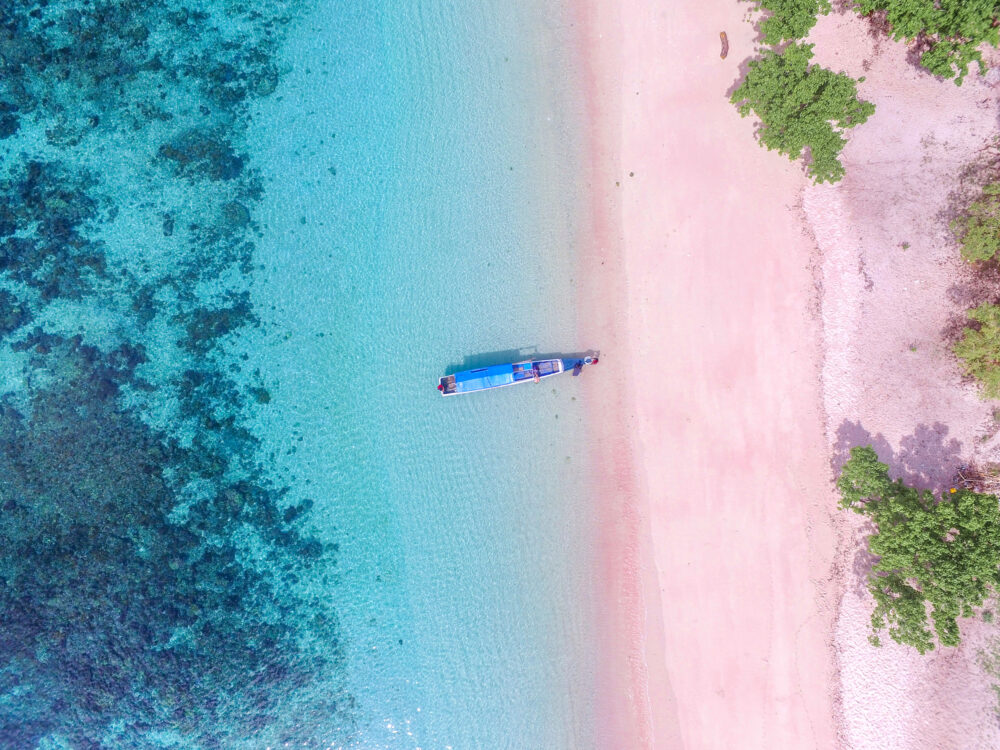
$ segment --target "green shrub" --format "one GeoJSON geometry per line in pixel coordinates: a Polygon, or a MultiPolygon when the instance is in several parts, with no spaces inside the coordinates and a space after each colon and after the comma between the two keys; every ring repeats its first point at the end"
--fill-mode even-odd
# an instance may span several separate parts
{"type": "Polygon", "coordinates": [[[967,313],[969,319],[979,325],[968,326],[964,329],[963,338],[954,345],[953,350],[960,359],[965,373],[980,381],[984,398],[1000,399],[1000,306],[988,303],[984,303],[967,313]]]}
{"type": "Polygon", "coordinates": [[[971,204],[960,216],[951,222],[951,229],[957,234],[963,257],[968,261],[973,262],[992,259],[1000,248],[1000,183],[990,183],[984,187],[982,196],[971,204]]]}
{"type": "Polygon", "coordinates": [[[1000,584],[1000,506],[996,496],[958,489],[939,498],[889,478],[887,466],[879,461],[871,446],[853,448],[837,482],[841,495],[840,505],[867,517],[877,529],[869,539],[869,551],[877,557],[868,575],[868,587],[876,603],[872,615],[873,643],[878,644],[877,633],[886,628],[892,640],[915,647],[921,654],[935,647],[935,636],[942,645],[954,646],[959,643],[958,617],[971,617],[1000,584]]]}
{"type": "Polygon", "coordinates": [[[857,0],[857,9],[862,15],[885,10],[892,38],[909,42],[916,40],[925,49],[920,59],[921,64],[931,72],[946,78],[956,78],[956,84],[961,84],[970,63],[977,63],[980,73],[986,72],[978,46],[983,43],[998,45],[998,30],[992,23],[1000,14],[1000,4],[994,0],[857,0]]]}
{"type": "Polygon", "coordinates": [[[764,43],[771,45],[778,45],[785,41],[804,38],[816,23],[818,14],[828,14],[832,8],[829,0],[757,0],[758,8],[772,13],[760,25],[764,43]]]}
{"type": "Polygon", "coordinates": [[[866,121],[874,111],[874,104],[857,98],[856,81],[843,73],[835,73],[816,64],[810,65],[813,45],[793,43],[780,52],[766,50],[760,58],[750,62],[746,78],[730,98],[743,117],[753,112],[761,121],[758,133],[759,142],[770,150],[776,150],[794,160],[809,151],[808,174],[817,182],[836,182],[844,175],[844,169],[838,157],[845,143],[842,132],[866,121]]]}

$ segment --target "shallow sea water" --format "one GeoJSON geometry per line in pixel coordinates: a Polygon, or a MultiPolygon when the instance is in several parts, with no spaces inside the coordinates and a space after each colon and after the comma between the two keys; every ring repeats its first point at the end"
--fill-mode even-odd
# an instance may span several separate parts
{"type": "Polygon", "coordinates": [[[578,748],[591,746],[594,685],[593,506],[586,485],[586,434],[578,380],[569,375],[535,386],[443,400],[434,388],[442,371],[537,353],[570,354],[593,345],[575,329],[574,250],[581,193],[577,181],[581,121],[567,18],[559,5],[410,1],[384,5],[328,0],[300,4],[166,3],[139,0],[110,7],[66,3],[33,16],[28,6],[0,13],[2,177],[0,185],[0,500],[5,512],[0,523],[0,746],[59,748],[137,747],[578,748]]]}
{"type": "Polygon", "coordinates": [[[324,529],[341,544],[341,585],[333,594],[347,634],[347,670],[363,721],[358,747],[586,747],[592,711],[591,546],[593,531],[583,467],[585,438],[578,380],[568,376],[545,384],[456,399],[440,399],[435,380],[449,366],[504,360],[512,349],[574,353],[587,344],[576,332],[573,290],[577,147],[570,89],[548,90],[538,71],[569,63],[563,21],[553,9],[510,9],[507,4],[412,3],[352,15],[345,4],[331,3],[303,23],[288,51],[289,72],[277,94],[253,116],[268,179],[259,278],[260,308],[277,299],[272,338],[258,350],[261,372],[281,385],[264,431],[278,449],[287,424],[298,424],[303,439],[283,461],[317,499],[316,512],[324,529]],[[532,45],[555,45],[555,53],[537,54],[532,45]]]}

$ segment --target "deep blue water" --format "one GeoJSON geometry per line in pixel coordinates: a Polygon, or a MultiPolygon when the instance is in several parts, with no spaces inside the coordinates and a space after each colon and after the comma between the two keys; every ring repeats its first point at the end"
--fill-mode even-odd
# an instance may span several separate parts
{"type": "Polygon", "coordinates": [[[575,379],[460,399],[440,399],[433,385],[445,367],[526,351],[574,353],[588,346],[575,329],[573,244],[576,238],[578,125],[568,30],[559,7],[411,0],[390,4],[321,0],[269,3],[139,1],[0,5],[0,388],[0,574],[0,747],[33,748],[443,747],[589,747],[593,693],[592,513],[586,489],[585,427],[575,379]]]}

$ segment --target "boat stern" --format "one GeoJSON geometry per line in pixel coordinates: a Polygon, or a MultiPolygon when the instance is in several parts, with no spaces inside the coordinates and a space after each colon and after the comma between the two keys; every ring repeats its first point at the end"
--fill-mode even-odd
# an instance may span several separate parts
{"type": "Polygon", "coordinates": [[[455,375],[447,375],[440,378],[437,388],[443,397],[444,396],[455,395],[456,391],[456,382],[455,375]]]}

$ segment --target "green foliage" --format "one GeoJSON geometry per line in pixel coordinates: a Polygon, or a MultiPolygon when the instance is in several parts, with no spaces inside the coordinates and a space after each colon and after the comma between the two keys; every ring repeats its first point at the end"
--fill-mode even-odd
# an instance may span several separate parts
{"type": "Polygon", "coordinates": [[[967,326],[964,330],[963,338],[954,345],[953,350],[962,361],[963,368],[967,374],[977,379],[982,384],[982,393],[985,398],[1000,399],[1000,306],[988,303],[984,303],[967,313],[969,320],[979,325],[967,326]]]}
{"type": "Polygon", "coordinates": [[[978,47],[983,43],[998,45],[998,30],[992,23],[1000,14],[1000,4],[994,0],[857,0],[857,9],[863,14],[879,11],[886,11],[892,37],[897,40],[918,41],[927,48],[920,58],[920,63],[932,73],[948,78],[956,78],[956,84],[961,84],[970,63],[977,62],[981,74],[985,69],[978,47]]]}
{"type": "Polygon", "coordinates": [[[872,447],[854,447],[837,483],[841,496],[841,505],[867,517],[877,529],[869,540],[869,551],[877,557],[868,576],[868,587],[876,602],[871,621],[874,634],[885,628],[893,641],[914,646],[921,654],[935,647],[935,636],[942,645],[953,646],[959,643],[958,617],[970,617],[1000,583],[1000,504],[995,496],[960,490],[937,499],[932,494],[889,479],[888,467],[879,461],[872,447]]]}
{"type": "Polygon", "coordinates": [[[815,24],[819,13],[828,14],[832,8],[829,0],[757,0],[759,8],[772,14],[760,24],[764,44],[777,45],[785,41],[804,38],[815,24]]]}
{"type": "Polygon", "coordinates": [[[760,59],[750,62],[746,78],[731,98],[743,117],[753,112],[762,121],[757,135],[761,144],[796,160],[808,148],[810,159],[807,171],[816,182],[836,182],[844,175],[844,169],[838,157],[846,141],[841,132],[866,121],[874,111],[874,104],[857,99],[856,81],[843,73],[834,73],[815,64],[810,65],[813,45],[793,43],[780,52],[765,51],[760,59]]]}
{"type": "Polygon", "coordinates": [[[956,234],[961,245],[961,253],[967,261],[973,262],[992,259],[1000,248],[1000,183],[989,183],[983,189],[983,193],[979,200],[975,201],[957,218],[951,222],[951,228],[956,234]]]}

